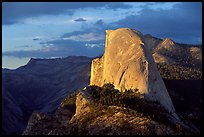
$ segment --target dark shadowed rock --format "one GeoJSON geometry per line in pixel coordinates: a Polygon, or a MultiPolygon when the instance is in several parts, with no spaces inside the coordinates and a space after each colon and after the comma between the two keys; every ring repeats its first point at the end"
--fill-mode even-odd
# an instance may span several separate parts
{"type": "Polygon", "coordinates": [[[4,119],[3,128],[3,134],[21,133],[25,127],[30,116],[35,109],[42,112],[46,112],[52,113],[56,109],[63,98],[68,94],[76,90],[81,89],[89,84],[91,58],[85,57],[76,57],[72,56],[67,58],[47,59],[36,59],[32,58],[27,65],[18,68],[13,70],[4,69],[2,78],[3,90],[3,121],[4,119]]]}

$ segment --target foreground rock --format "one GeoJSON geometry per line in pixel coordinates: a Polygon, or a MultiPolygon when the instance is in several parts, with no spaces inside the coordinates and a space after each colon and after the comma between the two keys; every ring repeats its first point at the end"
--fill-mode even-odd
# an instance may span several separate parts
{"type": "Polygon", "coordinates": [[[26,135],[172,135],[189,134],[193,134],[189,132],[183,132],[183,129],[178,125],[173,126],[165,123],[159,122],[154,120],[150,117],[144,114],[134,110],[122,107],[113,106],[109,106],[106,108],[102,107],[97,107],[97,102],[93,102],[90,94],[86,92],[79,92],[76,96],[76,110],[75,114],[67,108],[65,106],[59,107],[57,111],[54,115],[50,116],[40,113],[34,113],[30,119],[29,124],[23,134],[26,135]]]}

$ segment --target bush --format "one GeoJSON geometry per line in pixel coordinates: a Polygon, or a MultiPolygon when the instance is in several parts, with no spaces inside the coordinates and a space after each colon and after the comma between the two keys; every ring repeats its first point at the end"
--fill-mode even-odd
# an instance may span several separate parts
{"type": "Polygon", "coordinates": [[[165,110],[158,102],[148,101],[143,98],[144,95],[140,94],[138,91],[138,89],[132,89],[126,90],[123,92],[118,91],[120,90],[114,89],[114,85],[113,85],[109,83],[108,84],[104,84],[102,87],[94,86],[90,86],[92,90],[92,96],[97,105],[97,108],[103,107],[107,108],[109,106],[113,106],[124,107],[132,109],[140,113],[142,113],[146,116],[150,116],[153,119],[164,123],[168,122],[166,116],[165,110]]]}
{"type": "Polygon", "coordinates": [[[64,98],[60,105],[60,107],[67,108],[73,111],[75,111],[76,107],[76,96],[78,92],[75,92],[71,94],[64,98]]]}

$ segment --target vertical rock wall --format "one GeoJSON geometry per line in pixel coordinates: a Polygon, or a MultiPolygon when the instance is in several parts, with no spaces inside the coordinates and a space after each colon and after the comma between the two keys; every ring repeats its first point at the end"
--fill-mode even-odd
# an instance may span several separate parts
{"type": "Polygon", "coordinates": [[[101,86],[106,83],[110,83],[114,84],[115,88],[120,89],[118,90],[123,91],[126,89],[139,89],[140,94],[144,94],[146,99],[160,102],[163,107],[168,111],[174,115],[178,120],[178,118],[175,112],[173,105],[164,83],[160,75],[159,74],[158,70],[151,53],[148,48],[143,42],[143,36],[141,32],[127,28],[123,28],[115,30],[106,30],[106,38],[105,53],[101,58],[97,58],[92,61],[91,74],[90,85],[96,85],[101,86]]]}

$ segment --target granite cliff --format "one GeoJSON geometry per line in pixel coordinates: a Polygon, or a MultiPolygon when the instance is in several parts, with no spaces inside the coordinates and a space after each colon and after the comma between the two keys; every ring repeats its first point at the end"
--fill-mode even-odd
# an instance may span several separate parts
{"type": "Polygon", "coordinates": [[[171,113],[174,118],[178,120],[179,119],[176,113],[170,97],[168,93],[164,83],[158,71],[157,66],[147,45],[143,40],[143,35],[141,32],[127,28],[122,28],[115,30],[106,30],[106,42],[104,55],[100,58],[97,58],[92,61],[91,72],[90,85],[94,85],[101,86],[107,83],[112,83],[117,89],[121,91],[125,91],[125,89],[139,89],[139,93],[144,94],[144,96],[147,100],[157,101],[161,103],[161,104],[167,111],[171,113]]]}

